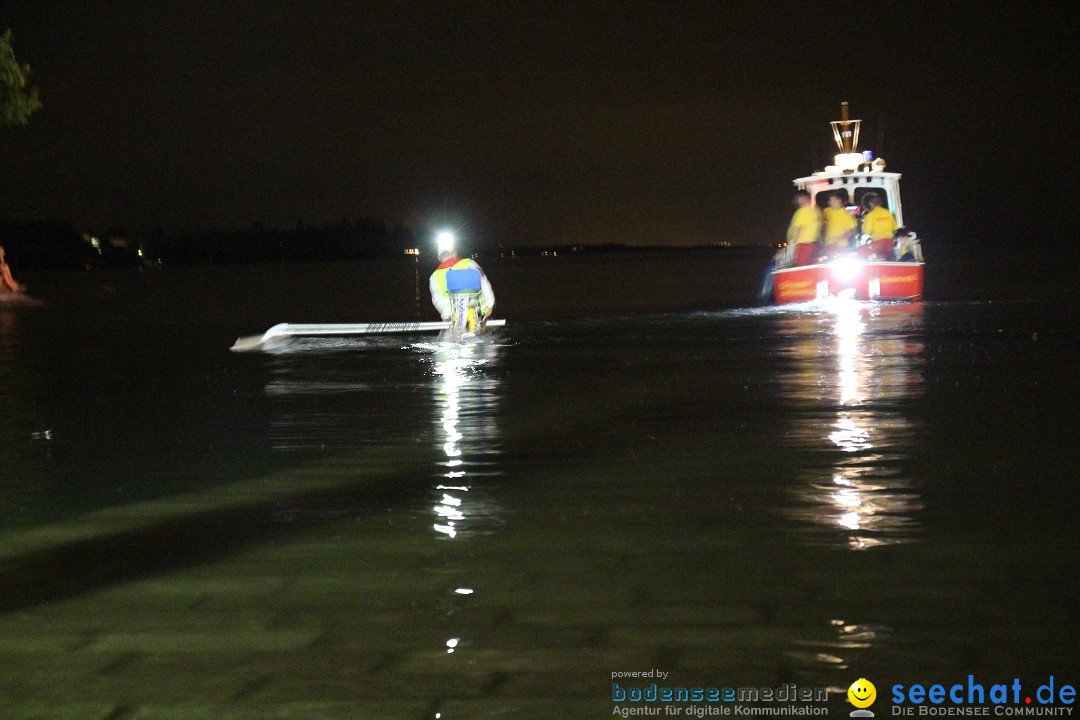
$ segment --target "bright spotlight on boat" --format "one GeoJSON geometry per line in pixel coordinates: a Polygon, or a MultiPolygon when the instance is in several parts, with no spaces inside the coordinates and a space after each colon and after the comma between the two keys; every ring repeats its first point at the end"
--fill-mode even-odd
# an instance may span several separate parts
{"type": "Polygon", "coordinates": [[[838,280],[845,282],[849,281],[855,278],[859,271],[861,266],[860,261],[853,257],[848,256],[838,259],[834,264],[833,271],[834,277],[838,280]]]}
{"type": "Polygon", "coordinates": [[[435,240],[436,240],[437,253],[448,252],[454,252],[456,240],[454,233],[450,231],[445,230],[437,233],[435,240]]]}

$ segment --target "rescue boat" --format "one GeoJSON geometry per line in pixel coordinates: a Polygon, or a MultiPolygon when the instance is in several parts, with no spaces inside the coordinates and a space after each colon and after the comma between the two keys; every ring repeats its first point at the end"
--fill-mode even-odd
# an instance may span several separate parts
{"type": "Polygon", "coordinates": [[[844,102],[841,109],[842,120],[830,122],[839,152],[830,167],[793,181],[796,189],[808,192],[815,207],[821,210],[827,206],[830,196],[840,194],[847,210],[857,221],[853,243],[840,253],[825,259],[824,247],[811,265],[793,266],[795,246],[791,245],[780,249],[767,270],[761,293],[764,301],[779,304],[811,301],[836,297],[849,297],[861,300],[914,301],[922,298],[924,265],[921,245],[916,233],[905,227],[899,189],[900,174],[885,170],[885,160],[875,157],[871,151],[858,152],[860,120],[848,118],[848,104],[844,102]],[[872,194],[877,195],[883,206],[893,214],[898,230],[893,234],[892,257],[878,257],[871,250],[873,246],[869,237],[862,234],[861,218],[864,213],[866,198],[872,194]]]}

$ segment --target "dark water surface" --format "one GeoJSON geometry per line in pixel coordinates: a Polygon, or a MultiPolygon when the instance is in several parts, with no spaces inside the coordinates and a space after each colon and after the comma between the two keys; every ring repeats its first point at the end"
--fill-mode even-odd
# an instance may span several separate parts
{"type": "Polygon", "coordinates": [[[88,717],[445,717],[609,717],[612,672],[661,668],[673,685],[828,687],[834,716],[852,709],[840,700],[854,679],[870,678],[884,699],[893,683],[1021,682],[1077,681],[1077,301],[1042,277],[993,297],[968,297],[953,285],[924,304],[749,307],[761,263],[753,254],[675,253],[607,258],[541,258],[485,262],[509,325],[478,343],[457,347],[427,336],[296,341],[256,355],[228,353],[232,340],[280,322],[431,319],[423,274],[407,263],[118,272],[26,278],[46,307],[0,309],[0,611],[0,695],[16,718],[40,707],[84,708],[88,717]]]}

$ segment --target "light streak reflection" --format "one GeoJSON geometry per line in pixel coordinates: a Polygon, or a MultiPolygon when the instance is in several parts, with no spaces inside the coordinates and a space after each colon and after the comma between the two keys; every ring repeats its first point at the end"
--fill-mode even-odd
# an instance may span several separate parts
{"type": "MultiPolygon", "coordinates": [[[[431,352],[435,418],[434,442],[444,458],[437,462],[438,473],[433,487],[432,528],[440,539],[456,541],[485,531],[496,515],[494,503],[484,500],[485,488],[477,486],[477,479],[495,474],[489,456],[495,451],[498,435],[496,408],[498,381],[492,369],[499,347],[489,338],[480,338],[470,342],[427,345],[420,349],[431,352]]],[[[447,588],[456,599],[453,605],[460,607],[469,602],[467,598],[476,592],[475,587],[470,583],[447,588]]],[[[461,636],[454,636],[445,641],[446,654],[454,654],[460,648],[461,636]]]]}
{"type": "Polygon", "coordinates": [[[842,300],[830,304],[824,312],[790,318],[784,331],[794,343],[787,353],[798,368],[782,377],[788,391],[814,409],[802,415],[790,441],[799,449],[831,452],[836,459],[826,468],[818,468],[809,462],[791,491],[797,504],[785,514],[819,528],[819,533],[799,531],[814,543],[840,538],[849,549],[862,550],[883,545],[912,541],[918,533],[917,515],[923,507],[922,499],[902,470],[916,433],[903,407],[922,395],[922,341],[910,332],[921,325],[922,308],[918,305],[886,305],[842,300]]]}
{"type": "Polygon", "coordinates": [[[432,510],[436,518],[432,528],[444,538],[457,538],[468,525],[475,532],[475,519],[490,512],[490,508],[470,496],[476,478],[486,466],[478,457],[488,451],[497,437],[495,406],[498,381],[487,371],[497,357],[498,345],[484,338],[464,343],[441,343],[429,347],[432,351],[432,373],[435,388],[436,444],[445,459],[439,462],[440,474],[434,489],[437,494],[432,510]]]}

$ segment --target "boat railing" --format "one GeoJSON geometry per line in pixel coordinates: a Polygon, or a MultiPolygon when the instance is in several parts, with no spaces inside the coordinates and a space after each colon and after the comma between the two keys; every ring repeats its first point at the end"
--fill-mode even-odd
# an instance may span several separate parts
{"type": "Polygon", "coordinates": [[[921,242],[914,231],[910,231],[900,230],[894,236],[894,257],[900,260],[905,260],[924,263],[921,242]]]}
{"type": "Polygon", "coordinates": [[[782,269],[791,267],[794,261],[795,251],[795,243],[788,243],[777,251],[774,256],[773,263],[774,269],[782,269]]]}

